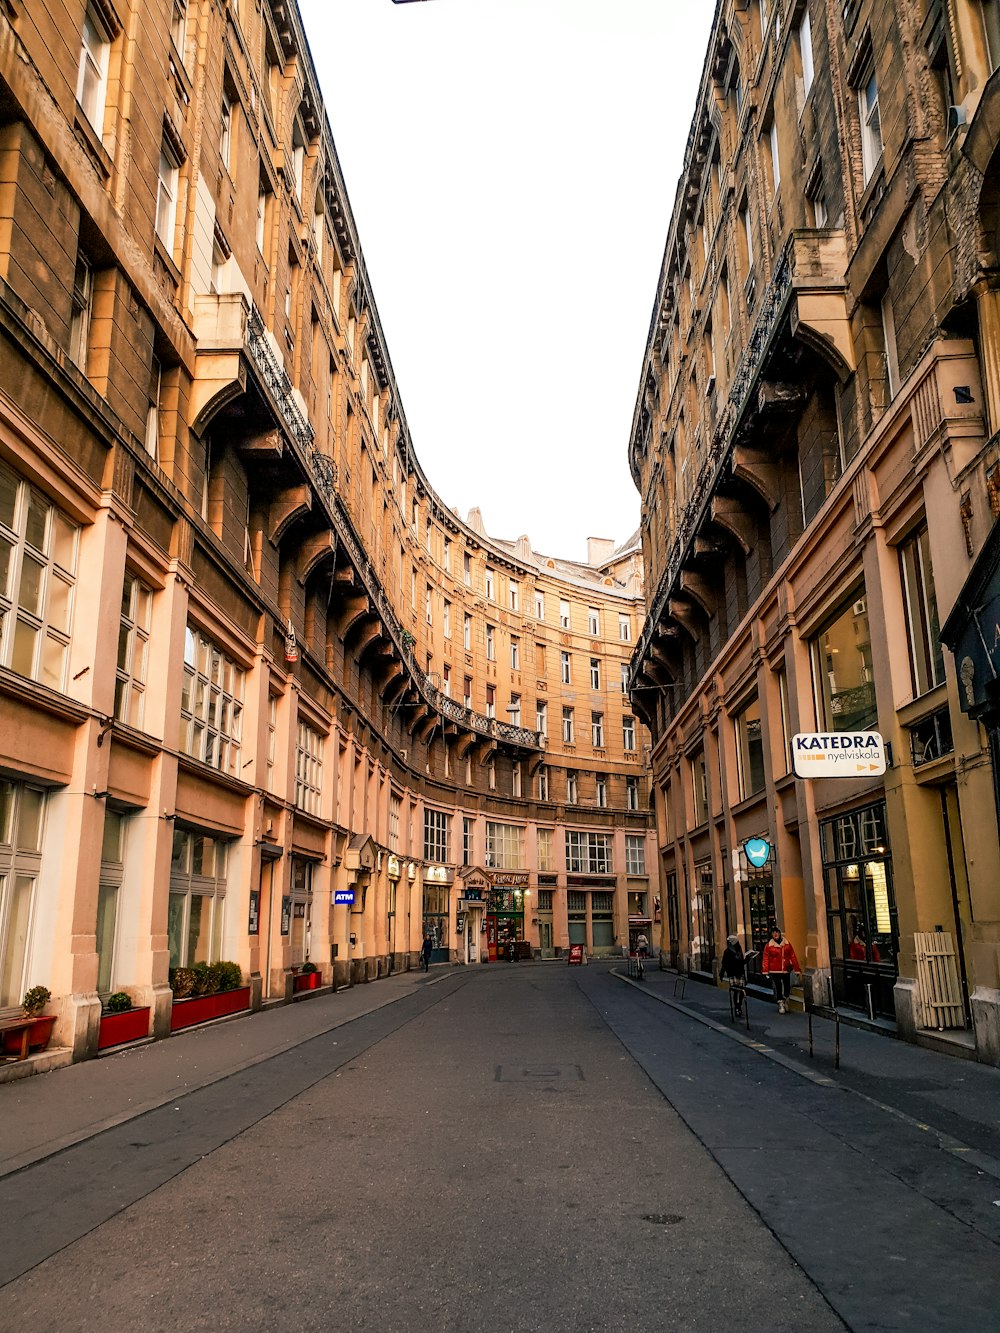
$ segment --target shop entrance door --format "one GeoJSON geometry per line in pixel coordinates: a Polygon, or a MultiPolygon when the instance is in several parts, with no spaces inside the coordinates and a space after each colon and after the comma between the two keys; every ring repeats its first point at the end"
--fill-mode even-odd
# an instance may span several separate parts
{"type": "Polygon", "coordinates": [[[488,955],[491,962],[505,960],[507,946],[511,939],[518,942],[524,939],[524,916],[522,910],[520,913],[514,912],[490,913],[486,918],[488,955]]]}

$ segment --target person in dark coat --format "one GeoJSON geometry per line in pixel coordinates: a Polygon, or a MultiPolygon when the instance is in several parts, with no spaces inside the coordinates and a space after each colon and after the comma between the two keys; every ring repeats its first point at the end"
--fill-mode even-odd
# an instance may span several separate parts
{"type": "Polygon", "coordinates": [[[432,935],[428,932],[424,938],[421,950],[421,959],[423,968],[425,972],[429,971],[429,966],[432,952],[434,947],[432,935]]]}
{"type": "Polygon", "coordinates": [[[737,935],[733,934],[727,937],[727,946],[723,954],[720,966],[720,979],[730,978],[732,992],[736,1016],[741,1015],[745,996],[746,959],[737,935]]]}

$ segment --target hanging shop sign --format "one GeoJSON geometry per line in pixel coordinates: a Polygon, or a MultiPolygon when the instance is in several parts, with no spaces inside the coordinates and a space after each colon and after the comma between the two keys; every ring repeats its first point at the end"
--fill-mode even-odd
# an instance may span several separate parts
{"type": "Polygon", "coordinates": [[[885,774],[887,765],[885,744],[880,734],[874,732],[854,733],[799,733],[793,737],[791,746],[794,772],[797,777],[809,779],[869,776],[885,774]]]}
{"type": "Polygon", "coordinates": [[[750,838],[743,843],[743,849],[748,862],[755,868],[762,868],[770,859],[772,848],[771,844],[765,838],[750,838]]]}
{"type": "Polygon", "coordinates": [[[334,905],[344,905],[353,906],[355,899],[355,889],[339,889],[334,891],[334,905]]]}

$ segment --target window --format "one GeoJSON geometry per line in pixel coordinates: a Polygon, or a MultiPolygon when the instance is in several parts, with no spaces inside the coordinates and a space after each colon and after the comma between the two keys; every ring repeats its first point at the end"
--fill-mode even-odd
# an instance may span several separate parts
{"type": "Polygon", "coordinates": [[[893,306],[888,291],[881,298],[880,311],[885,359],[886,379],[890,401],[895,396],[899,387],[899,370],[893,306]]]}
{"type": "Polygon", "coordinates": [[[183,56],[185,52],[187,17],[187,0],[173,0],[173,5],[171,23],[171,39],[176,50],[183,56]]]}
{"type": "Polygon", "coordinates": [[[520,642],[519,638],[515,636],[511,636],[510,645],[510,662],[512,670],[520,670],[520,642]]]}
{"type": "Polygon", "coordinates": [[[631,622],[628,613],[619,613],[619,638],[621,642],[631,642],[631,622]]]}
{"type": "Polygon", "coordinates": [[[560,600],[559,607],[559,623],[562,628],[570,628],[570,605],[568,601],[564,600],[560,600]]]}
{"type": "Polygon", "coordinates": [[[463,644],[465,651],[471,651],[472,643],[472,616],[468,613],[463,613],[463,644]]]}
{"type": "Polygon", "coordinates": [[[446,662],[443,666],[442,691],[446,698],[451,698],[451,665],[446,662]]]}
{"type": "MultiPolygon", "coordinates": [[[[537,786],[538,800],[546,802],[549,800],[549,777],[548,768],[545,764],[539,767],[537,777],[537,786]]],[[[539,864],[539,869],[545,868],[539,864]]]]}
{"type": "Polygon", "coordinates": [[[538,621],[543,621],[545,617],[545,603],[544,592],[536,590],[534,599],[535,605],[535,616],[538,621]]]}
{"type": "Polygon", "coordinates": [[[769,130],[769,143],[772,178],[772,192],[776,193],[780,184],[780,164],[777,125],[773,118],[769,130]]]}
{"type": "Polygon", "coordinates": [[[496,687],[491,684],[487,684],[485,693],[486,701],[486,716],[491,719],[495,718],[496,714],[495,702],[496,692],[496,687]]]}
{"type": "Polygon", "coordinates": [[[17,673],[56,690],[64,689],[73,608],[80,530],[34,488],[24,482],[10,469],[0,462],[0,663],[17,673]]]}
{"type": "Polygon", "coordinates": [[[229,171],[231,166],[232,136],[232,105],[227,95],[223,94],[221,107],[220,146],[220,154],[223,166],[229,171]]]}
{"type": "Polygon", "coordinates": [[[447,864],[449,860],[449,837],[451,816],[443,812],[431,809],[424,809],[424,820],[423,860],[435,864],[447,864]]]}
{"type": "Polygon", "coordinates": [[[625,843],[626,875],[646,875],[645,848],[645,838],[641,835],[625,834],[625,843]]]}
{"type": "Polygon", "coordinates": [[[592,744],[595,749],[604,748],[604,717],[603,713],[597,712],[592,712],[592,744]]]}
{"type": "Polygon", "coordinates": [[[601,808],[606,808],[608,804],[608,799],[607,778],[600,776],[595,779],[595,804],[601,808]]]}
{"type": "Polygon", "coordinates": [[[168,905],[168,942],[170,967],[189,967],[200,962],[212,963],[221,958],[228,847],[225,842],[197,831],[179,827],[174,829],[168,905]]]}
{"type": "Polygon", "coordinates": [[[42,790],[0,778],[0,1007],[19,1005],[29,982],[27,971],[36,883],[41,867],[41,842],[45,802],[42,790]]]}
{"type": "Polygon", "coordinates": [[[471,557],[467,551],[463,555],[463,578],[465,586],[471,586],[471,557]]]}
{"type": "Polygon", "coordinates": [[[269,792],[274,792],[274,782],[277,736],[277,696],[269,695],[267,706],[267,727],[265,765],[265,789],[269,792]]]}
{"type": "Polygon", "coordinates": [[[472,710],[472,694],[473,682],[471,677],[465,675],[463,686],[463,703],[465,708],[472,710]]]}
{"type": "MultiPolygon", "coordinates": [[[[539,872],[552,872],[554,868],[553,846],[554,842],[554,829],[541,827],[537,831],[537,863],[539,872]]],[[[539,899],[539,906],[541,909],[541,893],[539,899]]]]}
{"type": "Polygon", "coordinates": [[[861,128],[863,177],[865,185],[870,181],[881,159],[883,149],[881,133],[878,88],[875,74],[873,68],[858,91],[859,109],[861,128]]]}
{"type": "Polygon", "coordinates": [[[629,777],[626,780],[626,806],[629,811],[637,811],[639,808],[639,782],[637,778],[629,777]]]}
{"type": "Polygon", "coordinates": [[[709,811],[709,804],[707,767],[704,749],[699,749],[690,762],[693,804],[693,814],[695,826],[701,825],[708,819],[709,811]]]}
{"type": "Polygon", "coordinates": [[[843,731],[876,727],[877,713],[872,663],[871,640],[864,587],[860,584],[848,603],[812,641],[812,651],[818,725],[820,730],[843,731]]]}
{"type": "Polygon", "coordinates": [[[240,773],[241,726],[244,672],[198,629],[188,625],[186,629],[179,746],[181,752],[234,776],[240,773]]]}
{"type": "Polygon", "coordinates": [[[147,393],[146,425],[144,442],[147,454],[156,461],[158,457],[160,426],[159,420],[162,389],[162,366],[155,354],[151,359],[149,386],[147,393]]]}
{"type": "Polygon", "coordinates": [[[765,783],[764,751],[759,700],[755,695],[753,700],[737,714],[735,720],[740,791],[741,798],[745,799],[764,789],[765,783]]]}
{"type": "Polygon", "coordinates": [[[495,759],[491,758],[488,763],[487,767],[488,789],[492,791],[496,789],[496,768],[495,759]]]}
{"type": "Polygon", "coordinates": [[[110,37],[94,6],[89,5],[85,14],[78,71],[76,98],[86,117],[99,136],[103,133],[105,111],[107,94],[110,50],[110,37]]]}
{"type": "Polygon", "coordinates": [[[561,654],[561,680],[563,684],[571,684],[571,655],[564,650],[561,654]]]}
{"type": "Polygon", "coordinates": [[[621,692],[624,696],[628,694],[629,674],[629,664],[623,661],[620,665],[621,687],[621,692]]]}
{"type": "Polygon", "coordinates": [[[808,96],[814,77],[814,67],[810,17],[808,5],[803,11],[798,27],[797,38],[801,64],[803,87],[803,96],[808,96]]]}
{"type": "Polygon", "coordinates": [[[523,869],[525,864],[524,853],[524,828],[520,826],[486,821],[486,866],[493,869],[516,870],[523,869]]]}
{"type": "Polygon", "coordinates": [[[261,187],[258,194],[255,233],[257,250],[263,254],[266,248],[268,215],[269,211],[269,192],[261,187]]]}
{"type": "Polygon", "coordinates": [[[510,703],[507,711],[511,725],[519,727],[521,724],[521,695],[512,693],[510,697],[510,703]]]}
{"type": "Polygon", "coordinates": [[[899,547],[899,556],[905,602],[911,671],[915,696],[922,695],[944,681],[944,665],[940,637],[940,628],[929,548],[928,531],[925,523],[899,547]]]}
{"type": "Polygon", "coordinates": [[[536,642],[536,662],[537,672],[540,677],[546,676],[546,647],[544,643],[536,642]]]}
{"type": "Polygon", "coordinates": [[[451,569],[451,540],[447,537],[443,537],[443,567],[445,571],[450,573],[451,569]]]}
{"type": "Polygon", "coordinates": [[[323,749],[324,738],[321,734],[306,723],[300,720],[297,727],[296,756],[295,805],[306,813],[316,815],[320,813],[322,789],[323,749]]]}
{"type": "Polygon", "coordinates": [[[98,959],[97,992],[104,998],[114,989],[114,970],[119,898],[124,878],[125,817],[108,808],[105,813],[99,883],[96,924],[96,948],[98,959]]]}
{"type": "Polygon", "coordinates": [[[543,736],[547,736],[547,702],[542,700],[536,700],[536,730],[543,736]]]}
{"type": "Polygon", "coordinates": [[[623,747],[626,752],[635,752],[636,744],[635,727],[634,718],[630,716],[623,717],[623,747]]]}
{"type": "Polygon", "coordinates": [[[600,632],[600,612],[598,608],[588,607],[588,634],[594,637],[599,636],[600,632]]]}
{"type": "Polygon", "coordinates": [[[137,728],[141,727],[148,658],[148,647],[152,593],[132,574],[127,571],[124,578],[119,632],[115,695],[115,716],[117,720],[137,728]]]}
{"type": "Polygon", "coordinates": [[[754,264],[754,251],[750,210],[746,203],[740,213],[741,228],[744,239],[746,254],[746,263],[748,275],[753,272],[754,264]]]}
{"type": "Polygon", "coordinates": [[[163,141],[160,152],[155,225],[156,235],[172,256],[175,235],[179,173],[179,163],[169,145],[163,141]]]}
{"type": "Polygon", "coordinates": [[[590,658],[590,677],[591,689],[598,692],[601,688],[601,679],[600,660],[596,658],[590,658]]]}
{"type": "Polygon", "coordinates": [[[425,618],[427,625],[433,626],[433,614],[432,601],[433,591],[431,585],[427,584],[425,588],[425,618]]]}
{"type": "Polygon", "coordinates": [[[485,572],[485,591],[486,597],[490,600],[495,600],[495,582],[493,570],[487,568],[485,572]]]}
{"type": "Polygon", "coordinates": [[[471,862],[473,843],[473,837],[474,823],[472,818],[463,816],[463,865],[468,866],[471,862]]]}
{"type": "Polygon", "coordinates": [[[513,579],[509,579],[509,605],[511,610],[516,612],[519,608],[519,584],[513,579]]]}
{"type": "Polygon", "coordinates": [[[567,770],[567,792],[566,799],[568,804],[576,804],[578,801],[578,773],[574,770],[567,770]]]}
{"type": "Polygon", "coordinates": [[[69,345],[69,353],[70,357],[83,374],[87,374],[87,360],[89,344],[89,334],[93,303],[93,273],[91,264],[82,251],[78,251],[73,287],[69,345]]]}
{"type": "Polygon", "coordinates": [[[520,798],[522,794],[522,765],[520,761],[516,760],[512,762],[512,796],[516,798],[520,798]]]}
{"type": "Polygon", "coordinates": [[[443,634],[446,639],[451,639],[451,604],[449,600],[444,600],[443,605],[443,634]]]}
{"type": "Polygon", "coordinates": [[[562,734],[563,742],[571,745],[574,741],[574,711],[572,707],[563,707],[562,712],[562,734]]]}
{"type": "Polygon", "coordinates": [[[494,626],[487,624],[485,628],[486,654],[486,659],[491,662],[496,660],[495,645],[495,630],[494,626]]]}
{"type": "Polygon", "coordinates": [[[567,830],[565,834],[566,867],[567,873],[613,874],[613,864],[611,838],[605,834],[592,833],[567,830]]]}

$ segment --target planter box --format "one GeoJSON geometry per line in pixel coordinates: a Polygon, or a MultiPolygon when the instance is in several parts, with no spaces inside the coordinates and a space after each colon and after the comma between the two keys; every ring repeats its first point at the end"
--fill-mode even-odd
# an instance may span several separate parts
{"type": "MultiPolygon", "coordinates": [[[[31,1028],[28,1039],[28,1051],[44,1050],[49,1043],[56,1019],[54,1015],[42,1015],[30,1018],[31,1028]]],[[[21,1050],[22,1032],[7,1032],[2,1034],[3,1040],[2,1049],[5,1056],[19,1057],[21,1050]]]]}
{"type": "Polygon", "coordinates": [[[323,984],[322,979],[322,975],[319,971],[314,973],[296,974],[293,979],[293,992],[298,992],[314,990],[318,988],[323,984]]]}
{"type": "Polygon", "coordinates": [[[124,1012],[103,1014],[101,1018],[98,1045],[99,1050],[142,1039],[149,1035],[150,1007],[138,1007],[124,1012]]]}
{"type": "Polygon", "coordinates": [[[171,1011],[170,1028],[172,1032],[248,1009],[251,1002],[251,987],[245,986],[229,991],[190,999],[174,1000],[171,1011]]]}

